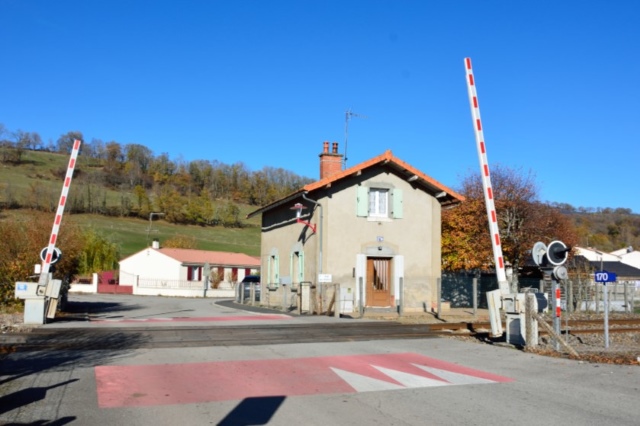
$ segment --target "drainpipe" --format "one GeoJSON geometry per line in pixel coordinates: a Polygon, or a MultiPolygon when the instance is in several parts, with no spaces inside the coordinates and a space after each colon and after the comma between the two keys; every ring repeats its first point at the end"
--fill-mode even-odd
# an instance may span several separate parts
{"type": "Polygon", "coordinates": [[[323,225],[323,212],[322,205],[318,202],[307,197],[306,194],[309,192],[303,192],[301,197],[305,200],[313,203],[320,208],[319,232],[319,257],[318,274],[322,274],[323,254],[323,231],[322,233],[323,225]]]}

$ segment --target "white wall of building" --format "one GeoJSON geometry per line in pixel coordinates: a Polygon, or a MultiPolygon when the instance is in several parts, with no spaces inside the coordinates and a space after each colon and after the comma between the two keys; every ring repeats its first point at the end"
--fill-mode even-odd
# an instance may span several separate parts
{"type": "Polygon", "coordinates": [[[181,264],[180,262],[161,253],[151,248],[146,249],[120,261],[120,285],[135,285],[135,277],[153,278],[157,279],[176,280],[182,279],[181,274],[181,264]]]}
{"type": "Polygon", "coordinates": [[[615,255],[597,250],[596,249],[579,247],[575,246],[576,254],[584,257],[590,261],[620,261],[620,257],[615,255]]]}
{"type": "Polygon", "coordinates": [[[621,262],[636,268],[640,269],[640,251],[632,251],[621,255],[621,262]]]}

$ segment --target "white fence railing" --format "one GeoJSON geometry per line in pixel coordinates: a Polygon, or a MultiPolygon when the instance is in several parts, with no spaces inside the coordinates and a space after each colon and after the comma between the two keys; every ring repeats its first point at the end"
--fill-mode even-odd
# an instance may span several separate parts
{"type": "Polygon", "coordinates": [[[138,281],[137,287],[144,288],[165,289],[188,290],[199,289],[203,289],[208,288],[208,283],[200,281],[174,280],[158,279],[139,278],[138,281]]]}

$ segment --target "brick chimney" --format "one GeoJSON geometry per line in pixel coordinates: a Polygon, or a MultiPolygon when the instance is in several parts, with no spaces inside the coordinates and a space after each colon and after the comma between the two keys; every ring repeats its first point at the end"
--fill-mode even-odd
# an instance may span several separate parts
{"type": "Polygon", "coordinates": [[[324,179],[342,171],[342,161],[343,155],[338,153],[338,143],[333,141],[332,146],[332,150],[333,151],[329,152],[329,142],[325,141],[323,144],[323,152],[319,155],[320,159],[320,180],[324,179]]]}

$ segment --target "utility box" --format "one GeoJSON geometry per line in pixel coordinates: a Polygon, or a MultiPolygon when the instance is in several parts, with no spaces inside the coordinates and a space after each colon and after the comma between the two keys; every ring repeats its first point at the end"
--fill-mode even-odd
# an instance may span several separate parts
{"type": "Polygon", "coordinates": [[[15,287],[15,296],[16,298],[25,300],[24,315],[24,324],[44,324],[45,319],[44,318],[46,298],[41,294],[45,288],[44,287],[35,282],[16,282],[15,287]]]}
{"type": "MultiPolygon", "coordinates": [[[[530,322],[532,328],[529,334],[535,336],[536,342],[526,342],[527,331],[526,310],[526,293],[520,293],[508,299],[512,302],[516,312],[506,312],[506,330],[507,334],[506,338],[508,343],[516,345],[533,344],[537,344],[537,337],[539,332],[538,327],[538,321],[533,318],[530,322]]],[[[539,313],[547,309],[548,303],[545,293],[534,293],[533,306],[533,310],[539,313]]]]}
{"type": "Polygon", "coordinates": [[[45,298],[41,296],[35,296],[34,298],[25,298],[24,319],[24,324],[34,324],[41,325],[45,323],[44,313],[45,311],[45,298]]]}
{"type": "MultiPolygon", "coordinates": [[[[506,312],[519,314],[520,313],[524,313],[525,307],[526,293],[519,293],[515,294],[511,294],[503,296],[503,308],[506,312]]],[[[548,308],[548,304],[547,295],[544,293],[537,293],[533,293],[535,296],[537,309],[536,309],[538,313],[547,312],[548,308]]]]}
{"type": "Polygon", "coordinates": [[[16,282],[15,287],[15,298],[20,299],[25,299],[39,296],[38,295],[38,283],[32,282],[16,282]]]}
{"type": "Polygon", "coordinates": [[[60,280],[50,280],[46,288],[45,296],[56,299],[59,298],[60,291],[62,283],[62,281],[60,280]]]}
{"type": "Polygon", "coordinates": [[[345,291],[341,291],[340,297],[341,301],[341,305],[340,310],[341,313],[353,313],[354,305],[354,293],[351,287],[347,287],[345,291]]]}
{"type": "Polygon", "coordinates": [[[537,311],[539,313],[545,313],[549,311],[549,307],[548,296],[546,293],[541,293],[537,292],[535,293],[534,294],[536,299],[537,311]]]}

